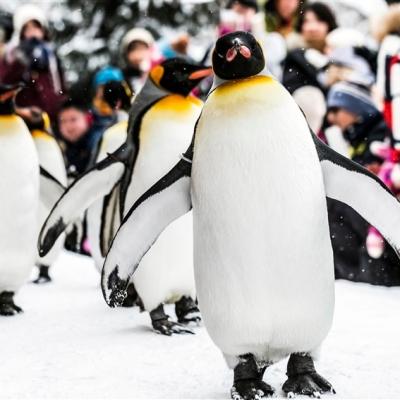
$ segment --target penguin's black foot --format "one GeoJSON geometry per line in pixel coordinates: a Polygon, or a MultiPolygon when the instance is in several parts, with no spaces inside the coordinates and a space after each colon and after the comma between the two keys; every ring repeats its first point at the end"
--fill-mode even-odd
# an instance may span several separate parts
{"type": "Polygon", "coordinates": [[[0,315],[3,316],[12,316],[17,314],[23,312],[23,310],[15,304],[13,299],[14,293],[12,292],[4,292],[0,293],[0,315]]]}
{"type": "Polygon", "coordinates": [[[260,380],[241,380],[236,382],[235,382],[231,390],[231,398],[234,400],[259,400],[266,397],[272,397],[274,394],[274,390],[271,386],[264,382],[260,380]]]}
{"type": "Polygon", "coordinates": [[[316,372],[312,358],[307,354],[292,354],[289,359],[287,373],[288,378],[282,388],[289,398],[298,395],[305,395],[319,398],[321,394],[329,392],[334,394],[335,391],[330,383],[316,372]]]}
{"type": "Polygon", "coordinates": [[[33,283],[38,284],[42,284],[47,283],[52,281],[52,280],[49,274],[49,266],[41,265],[39,265],[38,268],[39,268],[39,272],[38,276],[34,281],[33,279],[33,283]]]}
{"type": "Polygon", "coordinates": [[[152,321],[152,325],[156,332],[168,336],[170,336],[174,334],[194,334],[194,332],[186,327],[176,322],[171,321],[167,319],[164,320],[152,321]]]}
{"type": "Polygon", "coordinates": [[[149,313],[152,321],[152,326],[156,332],[167,336],[171,336],[173,334],[194,334],[193,331],[178,323],[169,320],[169,316],[165,314],[163,305],[162,304],[149,313]]]}
{"type": "Polygon", "coordinates": [[[201,321],[201,317],[199,308],[191,297],[187,296],[183,296],[179,301],[175,303],[175,310],[177,318],[179,323],[184,324],[188,324],[193,323],[199,325],[201,321]]]}
{"type": "Polygon", "coordinates": [[[259,400],[265,397],[270,397],[274,395],[274,390],[271,386],[264,382],[262,380],[266,367],[261,365],[257,362],[252,354],[246,354],[239,357],[239,362],[234,371],[234,382],[231,391],[231,398],[234,400],[259,400]]]}

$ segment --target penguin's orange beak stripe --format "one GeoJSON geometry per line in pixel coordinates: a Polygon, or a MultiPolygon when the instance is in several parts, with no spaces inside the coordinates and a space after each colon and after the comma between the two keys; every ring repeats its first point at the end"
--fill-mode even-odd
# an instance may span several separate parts
{"type": "Polygon", "coordinates": [[[210,68],[202,69],[194,72],[189,75],[189,80],[196,80],[204,78],[213,74],[213,70],[210,66],[210,68]]]}

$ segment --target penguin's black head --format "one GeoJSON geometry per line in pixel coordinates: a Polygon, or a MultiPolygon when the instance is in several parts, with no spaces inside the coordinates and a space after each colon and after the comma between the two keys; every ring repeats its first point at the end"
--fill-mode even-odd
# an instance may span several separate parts
{"type": "Polygon", "coordinates": [[[230,33],[219,38],[216,43],[212,59],[214,72],[220,79],[230,80],[246,78],[256,75],[264,69],[265,63],[263,52],[260,45],[251,33],[241,31],[230,33]]]}
{"type": "Polygon", "coordinates": [[[10,114],[14,113],[14,99],[18,91],[22,89],[25,85],[23,83],[11,84],[6,84],[0,83],[0,115],[10,114]]]}
{"type": "Polygon", "coordinates": [[[212,68],[192,63],[180,58],[173,58],[163,61],[161,64],[156,66],[151,70],[150,75],[151,79],[159,86],[173,93],[181,94],[181,95],[186,96],[198,85],[203,78],[212,74],[212,68]]]}

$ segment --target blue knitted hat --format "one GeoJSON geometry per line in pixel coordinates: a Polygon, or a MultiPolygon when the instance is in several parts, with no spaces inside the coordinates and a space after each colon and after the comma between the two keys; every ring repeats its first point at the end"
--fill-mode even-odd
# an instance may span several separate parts
{"type": "Polygon", "coordinates": [[[328,94],[327,101],[327,105],[328,109],[335,108],[341,108],[362,117],[364,119],[376,115],[379,111],[373,102],[372,98],[367,90],[365,90],[359,86],[346,82],[341,82],[332,86],[328,94]]]}
{"type": "Polygon", "coordinates": [[[114,81],[123,81],[124,77],[122,71],[118,68],[110,66],[107,66],[98,71],[95,75],[93,84],[96,89],[99,85],[103,85],[109,82],[114,81]]]}

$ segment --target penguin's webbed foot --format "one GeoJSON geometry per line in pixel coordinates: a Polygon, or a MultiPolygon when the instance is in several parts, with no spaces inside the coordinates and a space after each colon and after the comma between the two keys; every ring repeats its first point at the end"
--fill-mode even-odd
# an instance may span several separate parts
{"type": "Polygon", "coordinates": [[[35,280],[32,281],[32,283],[39,284],[43,284],[51,282],[53,280],[49,277],[42,277],[38,276],[35,280]]]}
{"type": "Polygon", "coordinates": [[[272,397],[274,394],[274,389],[268,384],[263,381],[263,376],[268,363],[261,363],[257,361],[254,355],[249,353],[239,356],[239,362],[234,369],[234,382],[231,391],[231,398],[234,400],[259,400],[265,397],[272,397]]]}
{"type": "Polygon", "coordinates": [[[150,316],[152,321],[152,325],[155,331],[158,333],[168,336],[175,334],[194,334],[194,332],[179,323],[169,320],[169,316],[165,313],[164,308],[162,303],[158,307],[150,312],[150,316]]]}
{"type": "Polygon", "coordinates": [[[179,301],[175,303],[175,310],[177,318],[179,323],[184,324],[188,324],[193,323],[199,325],[201,321],[201,316],[200,311],[196,303],[191,297],[187,296],[183,296],[179,301]]]}
{"type": "Polygon", "coordinates": [[[13,292],[3,292],[1,293],[0,294],[0,315],[3,316],[12,316],[23,312],[22,308],[18,307],[20,306],[15,305],[13,298],[14,294],[13,292]]]}
{"type": "Polygon", "coordinates": [[[39,267],[39,272],[38,276],[35,280],[31,281],[36,284],[42,284],[51,282],[52,280],[49,274],[49,266],[41,265],[39,267]]]}
{"type": "Polygon", "coordinates": [[[155,331],[158,333],[168,336],[170,336],[174,334],[194,334],[194,332],[186,327],[182,325],[179,323],[171,321],[168,319],[162,319],[164,320],[152,321],[152,325],[155,331]]]}
{"type": "Polygon", "coordinates": [[[288,378],[282,388],[289,398],[294,397],[297,395],[305,395],[319,398],[321,394],[329,392],[334,394],[335,391],[330,383],[316,372],[312,358],[306,354],[291,354],[288,364],[288,373],[287,371],[288,378]]]}
{"type": "Polygon", "coordinates": [[[248,380],[240,380],[234,383],[233,387],[231,389],[231,398],[234,400],[259,400],[266,397],[272,397],[274,394],[274,389],[268,384],[261,380],[254,380],[250,379],[248,380]]]}

